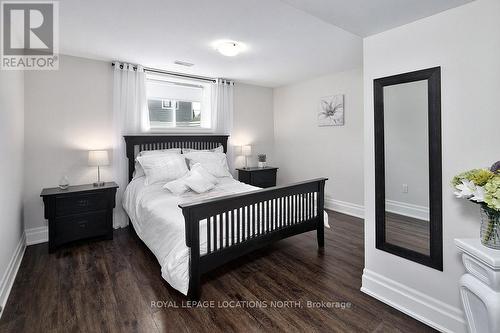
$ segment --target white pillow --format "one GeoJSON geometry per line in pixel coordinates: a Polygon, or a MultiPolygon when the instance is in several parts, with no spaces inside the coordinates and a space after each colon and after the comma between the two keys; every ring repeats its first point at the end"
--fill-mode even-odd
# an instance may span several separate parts
{"type": "Polygon", "coordinates": [[[231,177],[227,163],[226,154],[222,153],[208,152],[191,152],[184,155],[189,161],[190,168],[197,163],[200,163],[204,169],[214,176],[219,178],[222,177],[231,177]]]}
{"type": "Polygon", "coordinates": [[[213,149],[207,150],[200,150],[188,148],[184,148],[182,149],[182,153],[185,154],[192,152],[211,152],[224,153],[224,149],[223,146],[218,146],[218,147],[213,149]]]}
{"type": "Polygon", "coordinates": [[[196,163],[186,175],[176,180],[171,181],[165,184],[163,187],[178,196],[190,190],[191,189],[187,184],[186,179],[190,178],[189,183],[194,187],[193,190],[196,192],[201,193],[206,191],[213,188],[204,182],[199,181],[197,175],[201,176],[205,180],[206,180],[214,185],[218,183],[217,178],[212,175],[205,170],[200,163],[196,163]],[[190,177],[194,174],[197,174],[193,177],[190,177]]]}
{"type": "Polygon", "coordinates": [[[146,150],[139,152],[138,157],[141,156],[152,155],[171,154],[171,153],[176,154],[181,154],[182,151],[181,148],[173,148],[171,149],[152,150],[146,150]]]}
{"type": "Polygon", "coordinates": [[[186,185],[185,180],[190,174],[189,173],[184,176],[178,179],[169,182],[164,185],[163,188],[168,190],[173,193],[173,194],[178,196],[190,190],[190,188],[186,185]]]}
{"type": "Polygon", "coordinates": [[[214,183],[211,182],[202,176],[199,172],[195,171],[191,171],[189,175],[184,180],[185,184],[194,191],[198,193],[204,193],[214,188],[215,187],[214,183]]]}
{"type": "Polygon", "coordinates": [[[137,159],[144,170],[146,176],[145,185],[149,185],[158,182],[167,182],[183,177],[188,171],[184,156],[179,154],[167,154],[159,155],[153,154],[151,155],[139,156],[137,159]]]}
{"type": "MultiPolygon", "coordinates": [[[[181,154],[181,149],[179,148],[172,148],[174,149],[153,150],[147,150],[139,152],[138,156],[137,157],[149,155],[153,155],[172,154],[181,154]]],[[[141,177],[145,175],[144,171],[142,167],[138,162],[136,157],[133,178],[136,178],[141,177]]]]}
{"type": "Polygon", "coordinates": [[[201,176],[214,184],[216,184],[218,183],[218,179],[207,171],[202,165],[201,163],[196,163],[191,166],[191,171],[198,172],[201,176]]]}

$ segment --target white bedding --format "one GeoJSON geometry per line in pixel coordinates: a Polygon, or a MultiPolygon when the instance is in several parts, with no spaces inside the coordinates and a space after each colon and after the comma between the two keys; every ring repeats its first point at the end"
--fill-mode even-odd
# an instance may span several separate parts
{"type": "MultiPolygon", "coordinates": [[[[185,242],[185,229],[184,218],[178,204],[194,201],[256,190],[260,189],[235,180],[231,177],[219,178],[219,182],[214,189],[207,193],[201,194],[190,192],[177,196],[162,188],[165,183],[158,183],[147,186],[144,185],[144,177],[140,177],[133,180],[127,187],[124,194],[123,206],[130,218],[138,235],[156,257],[161,267],[162,277],[174,288],[187,295],[189,280],[189,250],[185,242]]],[[[206,252],[206,229],[206,221],[200,221],[200,250],[202,254],[206,252]]],[[[325,226],[329,227],[327,215],[325,211],[325,226]]]]}

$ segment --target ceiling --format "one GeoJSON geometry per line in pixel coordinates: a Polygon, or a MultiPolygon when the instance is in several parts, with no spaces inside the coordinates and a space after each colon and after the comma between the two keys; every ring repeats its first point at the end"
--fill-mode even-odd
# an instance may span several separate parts
{"type": "Polygon", "coordinates": [[[108,61],[119,60],[161,69],[214,77],[222,77],[257,85],[275,87],[334,72],[347,70],[362,66],[362,38],[358,35],[365,35],[367,31],[376,31],[404,23],[454,5],[463,4],[465,0],[256,0],[127,0],[65,0],[59,2],[60,38],[60,53],[108,61]],[[235,57],[225,57],[216,52],[211,43],[221,39],[231,39],[246,43],[247,51],[235,57]],[[173,61],[183,61],[196,64],[191,67],[176,65],[173,61]],[[395,5],[403,2],[405,6],[395,5]]]}
{"type": "Polygon", "coordinates": [[[223,77],[257,85],[274,87],[323,74],[357,67],[362,64],[362,41],[359,37],[276,0],[260,0],[256,1],[240,0],[145,0],[141,1],[105,0],[60,0],[60,53],[106,60],[118,60],[141,64],[149,67],[215,77],[223,77]],[[247,51],[235,57],[224,57],[213,49],[212,42],[220,39],[232,39],[246,43],[247,51]],[[189,68],[173,64],[177,60],[196,64],[189,68]]]}
{"type": "Polygon", "coordinates": [[[371,35],[412,22],[417,20],[473,1],[474,0],[281,0],[294,7],[317,17],[327,22],[335,25],[363,37],[371,35]]]}

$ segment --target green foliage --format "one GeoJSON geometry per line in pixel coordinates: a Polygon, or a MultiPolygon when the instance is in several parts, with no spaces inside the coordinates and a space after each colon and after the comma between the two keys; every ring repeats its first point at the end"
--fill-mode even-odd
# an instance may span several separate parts
{"type": "Polygon", "coordinates": [[[485,192],[485,196],[484,200],[488,207],[495,210],[500,211],[500,174],[497,174],[492,177],[489,180],[484,186],[485,192]]]}
{"type": "Polygon", "coordinates": [[[453,178],[452,183],[453,186],[457,186],[465,179],[473,182],[477,186],[483,186],[487,184],[489,180],[496,175],[488,169],[474,169],[461,173],[453,178]]]}

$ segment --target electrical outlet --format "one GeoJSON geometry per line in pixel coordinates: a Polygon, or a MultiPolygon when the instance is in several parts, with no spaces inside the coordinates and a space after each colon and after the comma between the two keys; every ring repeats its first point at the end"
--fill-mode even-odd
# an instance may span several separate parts
{"type": "Polygon", "coordinates": [[[408,184],[404,184],[402,185],[403,189],[403,193],[408,193],[408,184]]]}

